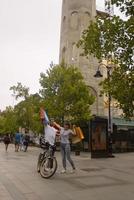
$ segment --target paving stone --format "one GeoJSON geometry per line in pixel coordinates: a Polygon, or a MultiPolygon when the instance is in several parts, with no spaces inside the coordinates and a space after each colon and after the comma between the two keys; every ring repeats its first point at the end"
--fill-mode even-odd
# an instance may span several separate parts
{"type": "Polygon", "coordinates": [[[27,153],[22,152],[14,153],[14,146],[10,144],[9,148],[8,153],[4,153],[4,145],[0,142],[0,200],[52,200],[56,199],[67,200],[83,200],[87,199],[96,200],[117,200],[134,200],[134,153],[122,154],[117,154],[115,158],[111,159],[95,159],[91,160],[90,153],[81,153],[81,156],[76,157],[72,152],[72,157],[76,165],[77,169],[75,173],[73,174],[70,173],[70,166],[67,173],[63,175],[59,173],[62,169],[60,153],[57,151],[56,155],[58,162],[58,169],[56,174],[52,178],[47,180],[42,178],[37,172],[36,169],[37,160],[40,150],[39,148],[30,147],[27,153]]]}

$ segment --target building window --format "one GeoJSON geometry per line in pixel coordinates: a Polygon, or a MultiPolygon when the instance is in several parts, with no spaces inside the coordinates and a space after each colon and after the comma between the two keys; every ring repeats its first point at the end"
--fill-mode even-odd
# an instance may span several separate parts
{"type": "Polygon", "coordinates": [[[72,44],[72,60],[73,62],[77,62],[78,60],[78,49],[75,42],[73,43],[72,44]]]}
{"type": "Polygon", "coordinates": [[[63,18],[63,22],[64,24],[66,20],[66,16],[64,16],[63,18]]]}
{"type": "Polygon", "coordinates": [[[66,47],[63,47],[62,52],[62,60],[65,61],[66,55],[66,47]]]}
{"type": "Polygon", "coordinates": [[[89,24],[91,17],[90,13],[89,12],[85,12],[83,15],[82,19],[82,23],[83,27],[87,27],[89,24]]]}
{"type": "Polygon", "coordinates": [[[85,12],[85,16],[86,14],[89,18],[90,17],[90,13],[89,12],[85,12]]]}
{"type": "Polygon", "coordinates": [[[63,19],[63,24],[62,22],[63,29],[63,31],[66,25],[66,16],[64,16],[63,19]]]}
{"type": "Polygon", "coordinates": [[[77,29],[78,25],[78,12],[77,11],[73,11],[71,14],[71,28],[76,29],[77,29]]]}

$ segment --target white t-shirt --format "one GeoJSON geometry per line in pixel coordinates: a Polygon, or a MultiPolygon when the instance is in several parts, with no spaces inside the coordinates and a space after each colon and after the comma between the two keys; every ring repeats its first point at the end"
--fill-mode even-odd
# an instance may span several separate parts
{"type": "Polygon", "coordinates": [[[73,131],[71,129],[65,130],[65,129],[61,127],[60,133],[61,139],[61,143],[65,144],[69,144],[70,143],[69,139],[70,135],[73,135],[73,131]]]}
{"type": "Polygon", "coordinates": [[[45,141],[49,143],[50,145],[54,145],[55,143],[55,141],[57,130],[49,125],[46,125],[45,128],[45,141]]]}

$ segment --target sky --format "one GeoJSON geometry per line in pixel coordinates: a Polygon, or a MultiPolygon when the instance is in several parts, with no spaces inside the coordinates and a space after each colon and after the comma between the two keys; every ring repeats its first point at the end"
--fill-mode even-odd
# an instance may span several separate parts
{"type": "MultiPolygon", "coordinates": [[[[61,10],[62,0],[0,0],[0,110],[6,109],[4,108],[9,105],[14,106],[15,101],[11,94],[10,87],[17,84],[17,82],[21,82],[24,85],[30,88],[30,92],[33,93],[38,92],[40,87],[39,82],[40,73],[46,71],[52,61],[57,65],[59,57],[60,36],[61,10]]],[[[104,4],[104,0],[97,0],[97,7],[103,8],[104,4]]]]}

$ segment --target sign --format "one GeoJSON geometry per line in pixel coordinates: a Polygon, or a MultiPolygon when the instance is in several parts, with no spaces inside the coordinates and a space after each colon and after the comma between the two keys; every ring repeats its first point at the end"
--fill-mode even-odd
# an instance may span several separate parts
{"type": "Polygon", "coordinates": [[[107,119],[97,117],[92,120],[91,121],[91,141],[90,139],[91,143],[91,157],[94,158],[108,157],[108,127],[107,123],[108,125],[107,119]]]}

